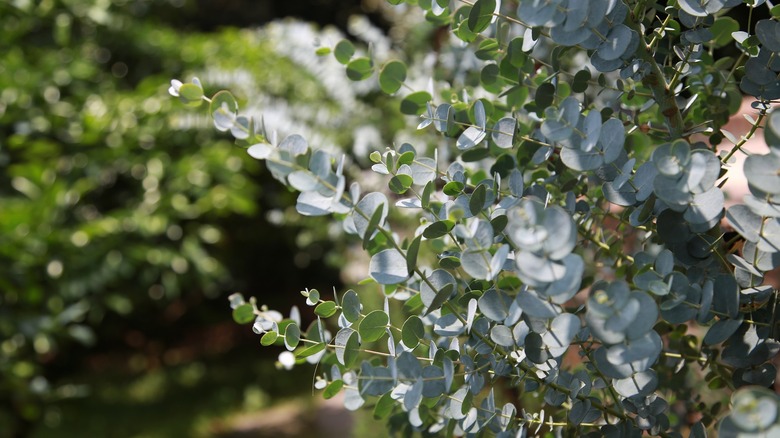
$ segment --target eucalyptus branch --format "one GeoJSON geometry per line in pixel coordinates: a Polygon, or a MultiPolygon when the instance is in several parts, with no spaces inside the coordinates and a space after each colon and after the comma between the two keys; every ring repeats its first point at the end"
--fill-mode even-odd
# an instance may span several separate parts
{"type": "MultiPolygon", "coordinates": [[[[327,343],[325,333],[302,340],[299,328],[263,307],[231,298],[235,320],[265,329],[284,327],[284,365],[335,355],[326,395],[345,389],[350,410],[364,404],[363,396],[379,396],[384,414],[400,403],[414,429],[457,427],[469,433],[518,432],[524,426],[563,428],[562,433],[575,433],[575,427],[613,427],[670,436],[673,430],[663,397],[677,397],[692,387],[672,388],[657,379],[658,357],[678,359],[681,367],[734,371],[768,387],[774,377],[747,369],[768,366],[766,327],[774,328],[775,308],[762,305],[770,291],[736,269],[762,273],[777,264],[776,172],[780,165],[775,155],[745,161],[751,188],[768,194],[728,209],[728,219],[740,235],[725,244],[718,223],[725,207],[718,183],[723,165],[764,125],[777,132],[765,105],[780,92],[763,69],[747,70],[740,87],[755,94],[764,107],[748,132],[722,160],[711,150],[692,145],[685,136],[722,124],[726,102],[734,98],[733,76],[746,54],[733,65],[695,56],[692,42],[705,37],[716,3],[681,0],[668,6],[664,18],[648,16],[657,6],[646,1],[530,2],[497,11],[495,0],[462,0],[452,35],[467,42],[452,53],[464,62],[451,84],[432,80],[428,95],[407,83],[407,72],[429,71],[395,60],[375,64],[371,54],[353,59],[352,43],[343,42],[335,56],[353,81],[377,76],[380,92],[399,99],[402,114],[422,117],[416,135],[394,137],[422,144],[421,148],[406,144],[370,154],[376,173],[389,177],[388,188],[403,199],[379,191],[360,195],[360,178],[348,187],[342,163],[294,135],[270,146],[227,95],[214,96],[210,104],[217,128],[232,133],[254,158],[263,159],[277,180],[301,192],[296,209],[304,215],[329,215],[342,222],[346,234],[359,234],[370,256],[368,278],[412,312],[402,326],[392,324],[401,309],[363,309],[359,294],[350,290],[335,304],[307,291],[307,302],[321,318],[338,316],[339,333],[327,343]],[[492,399],[460,395],[523,383],[554,393],[556,407],[547,418],[515,414],[513,400],[499,410],[492,399]],[[690,325],[710,323],[707,341],[715,352],[667,351],[676,339],[657,327],[672,327],[676,334],[690,325]],[[558,54],[576,53],[602,74],[595,82],[590,71],[563,72],[561,63],[521,40],[529,28],[558,54]],[[576,345],[590,364],[572,375],[560,359],[576,345]],[[413,233],[386,219],[395,205],[417,220],[413,233]],[[743,345],[752,347],[750,365],[729,366],[716,361],[719,347],[729,359],[744,354],[743,345]],[[756,247],[744,260],[725,253],[741,238],[756,247]],[[637,94],[648,99],[642,109],[658,106],[658,114],[625,107],[621,103],[637,94]],[[676,92],[710,96],[686,103],[687,131],[676,92]],[[675,45],[684,50],[679,68],[659,51],[675,45]],[[606,383],[594,392],[578,387],[574,378],[606,383]],[[366,347],[386,337],[393,340],[386,353],[366,347]],[[601,97],[608,90],[630,93],[615,103],[601,97]],[[756,293],[761,296],[738,308],[740,296],[756,293]],[[514,94],[502,93],[507,86],[529,88],[514,94]],[[606,82],[612,73],[621,77],[616,88],[606,82]],[[543,149],[521,150],[530,141],[543,149]],[[584,303],[576,294],[591,288],[584,303]],[[703,72],[688,75],[691,64],[703,72]],[[437,143],[432,159],[425,152],[437,143]],[[453,388],[454,378],[468,385],[453,388]],[[626,208],[610,212],[610,204],[626,208]]],[[[777,72],[772,47],[780,47],[780,23],[762,19],[756,35],[743,48],[755,56],[747,62],[777,72]]],[[[203,96],[199,81],[171,87],[187,105],[203,96]]],[[[734,406],[759,406],[738,397],[769,398],[765,393],[736,390],[734,406]]],[[[430,20],[456,17],[433,17],[451,9],[422,1],[430,20]]],[[[780,421],[745,408],[752,416],[780,429],[780,421]]],[[[276,341],[277,333],[267,332],[262,344],[276,341]]],[[[729,417],[721,425],[745,424],[729,417]]],[[[774,152],[777,138],[766,136],[774,152]]]]}
{"type": "Polygon", "coordinates": [[[639,59],[647,63],[651,67],[651,72],[642,78],[642,84],[651,90],[655,100],[658,104],[660,113],[664,116],[669,132],[669,139],[681,138],[684,131],[684,123],[680,109],[677,104],[675,95],[665,80],[665,75],[653,56],[651,47],[644,42],[644,37],[641,29],[638,23],[628,20],[626,24],[640,35],[640,42],[636,54],[639,59]]]}
{"type": "Polygon", "coordinates": [[[755,121],[755,123],[751,124],[751,127],[748,133],[742,136],[741,140],[720,160],[724,163],[728,163],[732,156],[741,150],[744,145],[750,140],[759,128],[764,120],[766,116],[766,110],[763,109],[759,111],[758,117],[755,121]]]}

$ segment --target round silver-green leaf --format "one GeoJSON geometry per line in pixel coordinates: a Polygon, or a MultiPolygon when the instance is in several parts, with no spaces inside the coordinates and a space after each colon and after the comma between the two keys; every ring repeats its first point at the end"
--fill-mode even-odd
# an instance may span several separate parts
{"type": "Polygon", "coordinates": [[[369,264],[369,275],[380,284],[397,284],[406,280],[409,276],[407,269],[406,259],[402,253],[395,249],[385,249],[374,255],[369,264]]]}
{"type": "Polygon", "coordinates": [[[383,310],[374,310],[364,317],[364,318],[360,323],[358,327],[358,332],[363,342],[374,342],[380,339],[386,332],[386,328],[389,322],[389,317],[383,310]]]}

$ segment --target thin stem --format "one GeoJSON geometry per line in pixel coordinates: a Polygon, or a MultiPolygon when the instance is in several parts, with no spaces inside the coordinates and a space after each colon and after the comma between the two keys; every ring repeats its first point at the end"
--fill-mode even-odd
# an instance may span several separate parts
{"type": "Polygon", "coordinates": [[[742,148],[747,142],[755,133],[758,129],[766,115],[766,109],[761,109],[757,120],[751,127],[750,131],[747,134],[743,135],[741,140],[733,147],[727,155],[722,158],[722,163],[726,163],[730,160],[733,155],[742,149],[742,148]]]}
{"type": "Polygon", "coordinates": [[[692,51],[692,46],[694,45],[690,45],[685,48],[687,49],[684,57],[681,61],[680,69],[674,69],[674,74],[667,87],[671,90],[675,89],[677,85],[677,81],[681,79],[681,76],[684,69],[690,58],[692,51]]]}
{"type": "Polygon", "coordinates": [[[640,24],[631,20],[627,20],[626,24],[639,34],[641,40],[636,53],[639,58],[647,63],[651,68],[651,72],[642,79],[642,83],[650,90],[659,106],[659,110],[664,117],[669,130],[669,139],[683,138],[684,129],[684,123],[680,109],[677,104],[676,97],[665,80],[664,74],[654,57],[650,46],[645,43],[643,34],[640,24]]]}
{"type": "MultiPolygon", "coordinates": [[[[647,47],[650,52],[654,52],[656,43],[660,41],[661,36],[659,32],[654,32],[653,37],[647,47]]],[[[662,32],[666,33],[666,29],[672,17],[668,13],[661,25],[662,32]]]]}

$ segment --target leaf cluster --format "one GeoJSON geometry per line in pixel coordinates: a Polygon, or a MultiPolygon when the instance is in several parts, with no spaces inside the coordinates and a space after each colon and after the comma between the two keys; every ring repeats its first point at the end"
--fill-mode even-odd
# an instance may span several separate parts
{"type": "MultiPolygon", "coordinates": [[[[780,349],[776,334],[777,289],[764,276],[780,265],[780,218],[775,197],[780,193],[780,117],[770,111],[776,80],[776,19],[758,21],[755,35],[744,38],[722,15],[739,1],[680,0],[665,7],[651,2],[548,0],[522,1],[516,6],[485,0],[465,4],[435,0],[415,2],[430,22],[446,26],[463,44],[442,50],[460,61],[466,75],[455,75],[445,66],[426,91],[412,88],[421,70],[400,60],[375,60],[370,52],[363,57],[351,43],[341,41],[331,51],[356,83],[372,80],[381,92],[398,96],[400,111],[422,117],[416,128],[436,135],[446,153],[407,143],[370,153],[373,171],[386,177],[388,190],[363,192],[361,181],[347,182],[343,158],[327,153],[294,134],[279,141],[241,115],[233,101],[210,107],[217,129],[231,130],[252,156],[263,161],[277,180],[299,192],[296,208],[301,215],[333,215],[347,234],[355,235],[370,257],[365,284],[375,284],[386,300],[383,309],[363,308],[361,295],[351,289],[330,302],[304,292],[317,317],[303,337],[296,309],[287,320],[253,307],[256,331],[287,347],[278,359],[283,366],[317,360],[324,369],[315,383],[329,397],[342,390],[349,410],[373,404],[375,416],[412,431],[462,436],[522,436],[546,430],[602,436],[703,436],[715,428],[730,436],[772,435],[779,426],[777,397],[759,388],[772,386],[777,372],[771,360],[780,349]],[[771,152],[747,157],[745,168],[751,195],[727,209],[722,184],[732,171],[730,160],[761,127],[771,152]],[[751,130],[740,138],[722,129],[742,89],[755,99],[751,130]],[[677,376],[701,375],[709,389],[732,391],[731,410],[724,415],[704,389],[677,376]],[[693,423],[672,414],[670,404],[691,394],[701,420],[693,423]],[[420,227],[403,231],[390,218],[393,210],[404,210],[418,218],[420,227]],[[536,409],[504,395],[507,388],[544,399],[536,409]],[[732,44],[740,50],[740,59],[714,59],[715,48],[732,44]],[[726,138],[733,145],[720,155],[715,147],[726,138]],[[335,318],[332,338],[323,318],[335,318]],[[740,83],[734,75],[737,69],[745,70],[740,83]]],[[[234,307],[248,305],[236,294],[234,307]]],[[[180,97],[183,85],[173,83],[180,97]]]]}

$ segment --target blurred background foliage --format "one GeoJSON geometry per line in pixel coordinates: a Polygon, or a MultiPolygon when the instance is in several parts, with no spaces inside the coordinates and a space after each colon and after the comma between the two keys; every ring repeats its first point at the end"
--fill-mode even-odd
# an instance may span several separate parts
{"type": "Polygon", "coordinates": [[[307,2],[187,0],[13,0],[0,2],[0,182],[0,437],[50,436],[235,436],[225,418],[266,407],[273,397],[309,393],[312,371],[268,375],[276,357],[262,358],[255,335],[231,322],[225,296],[240,289],[279,309],[298,301],[301,287],[340,288],[338,267],[344,264],[346,247],[331,238],[338,233],[317,220],[289,214],[295,196],[271,181],[264,169],[211,127],[208,119],[184,108],[165,93],[170,79],[200,76],[207,87],[225,87],[261,106],[271,126],[302,133],[321,143],[352,146],[358,151],[382,148],[402,119],[368,109],[390,107],[370,88],[350,92],[340,88],[344,68],[316,60],[314,42],[335,44],[347,30],[382,39],[395,23],[376,1],[307,2]],[[337,27],[325,30],[297,21],[266,23],[286,15],[337,27]],[[370,18],[349,19],[356,13],[370,18]]]}

